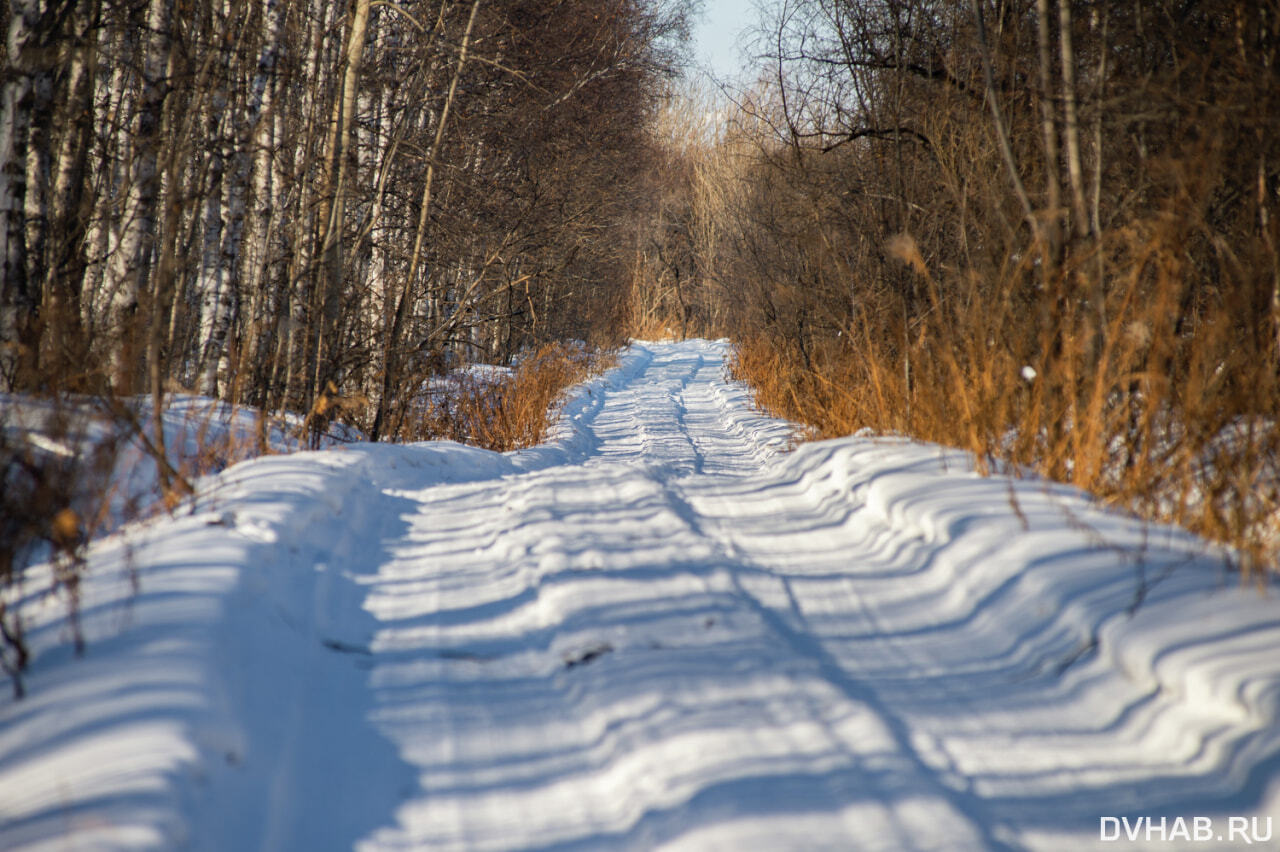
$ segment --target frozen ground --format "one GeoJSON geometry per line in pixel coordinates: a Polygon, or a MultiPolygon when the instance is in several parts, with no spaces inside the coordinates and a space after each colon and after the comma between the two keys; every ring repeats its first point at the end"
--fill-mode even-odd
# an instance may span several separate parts
{"type": "Polygon", "coordinates": [[[190,848],[199,850],[1022,849],[1275,847],[1268,823],[1280,808],[1280,610],[1274,595],[1241,588],[1210,548],[1183,534],[1106,515],[1066,488],[976,476],[962,455],[893,439],[845,439],[791,447],[789,426],[753,413],[744,390],[724,380],[723,343],[635,344],[615,370],[578,391],[550,445],[504,456],[450,444],[368,445],[259,459],[225,470],[180,516],[131,527],[94,545],[85,602],[88,655],[74,659],[56,601],[26,600],[36,655],[26,700],[0,702],[0,849],[190,848]]]}

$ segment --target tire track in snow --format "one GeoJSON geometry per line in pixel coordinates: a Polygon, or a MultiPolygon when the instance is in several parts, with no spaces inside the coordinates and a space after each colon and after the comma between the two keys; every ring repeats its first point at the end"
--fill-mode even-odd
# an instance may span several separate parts
{"type": "Polygon", "coordinates": [[[954,795],[933,778],[895,722],[814,644],[744,586],[743,572],[765,582],[770,575],[705,534],[679,483],[746,478],[787,445],[787,427],[775,423],[760,439],[759,416],[723,393],[723,347],[702,344],[648,351],[646,369],[608,392],[592,416],[577,423],[592,451],[583,464],[551,468],[495,482],[427,490],[401,556],[381,569],[366,606],[387,625],[373,645],[381,659],[372,681],[385,700],[381,728],[409,763],[423,768],[422,789],[399,808],[396,826],[372,837],[375,846],[429,845],[434,848],[653,848],[669,842],[686,849],[745,843],[756,848],[928,848],[941,830],[957,849],[999,846],[947,799],[954,795]],[[477,784],[482,776],[514,783],[477,784]]]}
{"type": "MultiPolygon", "coordinates": [[[[90,654],[76,661],[51,612],[33,611],[32,699],[0,707],[0,847],[99,847],[570,850],[1099,848],[1099,816],[1260,818],[1280,810],[1280,621],[1273,601],[1235,588],[1192,537],[1104,513],[1066,487],[977,477],[961,454],[893,439],[840,439],[789,449],[791,427],[752,411],[746,390],[723,380],[724,343],[636,344],[612,371],[575,391],[549,444],[504,456],[444,442],[265,458],[230,469],[181,516],[148,524],[129,547],[118,540],[95,546],[83,591],[90,654]],[[1160,580],[1134,615],[1135,567],[1160,580]],[[136,556],[144,577],[132,601],[129,564],[136,556]]],[[[1230,848],[1233,843],[1163,843],[1154,848],[1230,848]]]]}
{"type": "MultiPolygon", "coordinates": [[[[690,343],[636,346],[624,380],[610,381],[572,421],[570,462],[485,482],[396,493],[419,502],[408,535],[370,584],[369,610],[382,622],[373,681],[383,712],[378,725],[421,779],[370,848],[515,849],[931,849],[1076,848],[1097,841],[1097,819],[1126,803],[1189,807],[1191,790],[1213,791],[1211,801],[1238,801],[1238,755],[1268,755],[1242,786],[1257,790],[1280,745],[1266,730],[1268,691],[1248,711],[1251,724],[1223,727],[1241,714],[1236,698],[1191,707],[1153,681],[1126,678],[1114,635],[1131,629],[1122,608],[1129,579],[1116,566],[1115,548],[1132,548],[1155,566],[1187,560],[1187,544],[1101,515],[1063,488],[1019,486],[1020,517],[1009,509],[1010,486],[969,474],[962,456],[894,441],[814,443],[785,458],[789,428],[753,412],[743,389],[723,382],[724,344],[690,343]],[[1077,526],[1086,515],[1110,538],[1102,548],[1077,526]],[[1103,650],[1080,655],[1100,636],[1103,650]]],[[[1202,583],[1193,572],[1158,592],[1176,603],[1202,583]]]]}
{"type": "MultiPolygon", "coordinates": [[[[842,666],[823,642],[821,631],[810,624],[794,591],[791,578],[768,563],[757,563],[733,536],[705,532],[703,517],[676,484],[669,488],[673,501],[683,506],[687,521],[696,531],[717,541],[736,567],[729,572],[733,586],[745,605],[759,614],[761,622],[795,655],[813,660],[822,678],[851,701],[868,709],[883,725],[893,743],[900,765],[895,777],[882,779],[895,795],[909,794],[930,801],[931,833],[945,835],[951,848],[1011,849],[983,819],[974,818],[985,810],[970,788],[945,783],[943,769],[918,752],[911,725],[869,685],[842,666]],[[761,593],[761,586],[771,587],[767,593],[761,593]]],[[[852,589],[842,614],[847,628],[860,628],[877,639],[872,653],[899,659],[906,671],[908,662],[888,640],[881,640],[875,617],[852,589]]],[[[847,791],[852,795],[880,795],[890,801],[889,791],[863,791],[847,791]]],[[[818,514],[800,521],[805,527],[822,516],[818,514]]],[[[859,744],[850,742],[850,752],[857,753],[859,744]]]]}

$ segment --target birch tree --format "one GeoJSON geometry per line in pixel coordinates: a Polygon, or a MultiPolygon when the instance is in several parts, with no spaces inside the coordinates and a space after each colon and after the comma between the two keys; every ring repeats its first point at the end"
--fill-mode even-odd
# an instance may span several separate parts
{"type": "Polygon", "coordinates": [[[3,276],[3,294],[0,298],[0,339],[6,343],[0,351],[0,379],[7,389],[16,386],[19,367],[32,345],[32,319],[39,299],[28,276],[27,261],[28,172],[27,164],[32,126],[33,101],[43,82],[35,61],[39,6],[38,0],[5,4],[5,73],[0,92],[0,272],[3,276]]]}
{"type": "Polygon", "coordinates": [[[615,241],[598,238],[627,219],[627,206],[611,200],[646,163],[644,125],[675,58],[665,39],[678,38],[684,11],[681,0],[539,3],[532,0],[354,0],[340,5],[312,0],[83,0],[11,0],[4,15],[6,72],[0,94],[0,261],[4,266],[0,371],[5,387],[37,387],[45,365],[90,387],[159,394],[174,384],[196,392],[307,413],[328,393],[372,401],[364,425],[384,435],[391,406],[405,411],[410,398],[400,392],[456,358],[502,358],[547,336],[609,322],[595,313],[616,256],[615,241]]]}
{"type": "Polygon", "coordinates": [[[114,248],[105,283],[110,372],[117,387],[124,392],[133,391],[138,381],[136,372],[141,360],[138,314],[150,280],[157,229],[156,208],[160,185],[159,162],[161,144],[160,121],[166,95],[165,72],[169,54],[169,31],[173,0],[147,0],[142,52],[142,74],[135,118],[127,133],[127,189],[118,240],[114,248]]]}

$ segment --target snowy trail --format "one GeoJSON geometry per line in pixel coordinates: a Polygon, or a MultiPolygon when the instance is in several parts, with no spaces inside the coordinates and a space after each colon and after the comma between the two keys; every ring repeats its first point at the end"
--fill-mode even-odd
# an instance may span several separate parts
{"type": "Polygon", "coordinates": [[[961,454],[890,439],[842,439],[790,448],[790,427],[752,412],[745,390],[724,380],[724,343],[635,344],[617,369],[575,397],[552,444],[506,457],[451,445],[376,447],[267,459],[233,468],[193,514],[99,548],[100,574],[142,564],[143,589],[121,629],[122,581],[102,580],[89,602],[90,658],[72,661],[51,614],[33,634],[40,650],[29,701],[0,706],[0,848],[75,848],[563,850],[612,849],[1059,849],[1115,846],[1099,837],[1102,817],[1166,818],[1163,829],[1124,846],[1242,848],[1246,839],[1274,846],[1268,823],[1280,804],[1280,614],[1273,599],[1237,588],[1201,542],[1102,513],[1068,488],[977,476],[961,454]],[[1140,589],[1146,601],[1134,616],[1126,611],[1140,589]],[[1197,817],[1214,836],[1189,836],[1197,817]]]}
{"type": "MultiPolygon", "coordinates": [[[[422,504],[391,561],[379,566],[367,604],[382,626],[372,644],[376,652],[401,657],[373,668],[381,729],[421,773],[420,790],[397,812],[400,825],[375,836],[390,847],[507,848],[514,827],[528,846],[599,845],[606,837],[631,848],[652,848],[697,828],[699,811],[741,810],[744,820],[716,827],[717,843],[846,847],[858,820],[881,822],[886,840],[894,817],[878,800],[911,793],[931,832],[948,823],[951,838],[981,838],[914,753],[831,661],[820,642],[801,636],[772,597],[788,583],[736,555],[733,541],[704,531],[700,503],[722,496],[725,481],[686,493],[684,483],[757,471],[769,448],[733,429],[736,410],[715,395],[723,364],[702,352],[677,350],[657,355],[637,382],[608,394],[599,413],[582,427],[594,451],[589,461],[482,485],[404,494],[422,504]],[[876,790],[873,800],[852,805],[847,790],[876,790]],[[780,820],[761,814],[781,808],[780,820]],[[868,760],[886,764],[869,772],[868,760]]],[[[787,527],[810,533],[823,519],[805,506],[787,527]]]]}

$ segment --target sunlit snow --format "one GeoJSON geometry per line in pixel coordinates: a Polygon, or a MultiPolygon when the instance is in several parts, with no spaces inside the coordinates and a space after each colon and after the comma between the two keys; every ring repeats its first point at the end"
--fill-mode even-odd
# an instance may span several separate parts
{"type": "MultiPolygon", "coordinates": [[[[84,599],[88,654],[74,658],[59,603],[27,599],[35,656],[25,700],[0,702],[0,849],[72,848],[553,850],[906,850],[1115,848],[1099,835],[1103,818],[1205,818],[1225,835],[1229,818],[1258,817],[1260,830],[1280,808],[1280,615],[1275,596],[1240,586],[1218,550],[1185,534],[1107,513],[1060,485],[977,476],[964,454],[896,439],[853,437],[799,446],[789,425],[754,412],[747,391],[725,378],[726,342],[635,343],[613,371],[575,391],[550,444],[504,456],[454,444],[362,445],[243,462],[206,481],[201,498],[175,516],[128,528],[94,545],[84,599]]],[[[1228,839],[1143,838],[1125,848],[1228,848],[1228,839]]]]}

